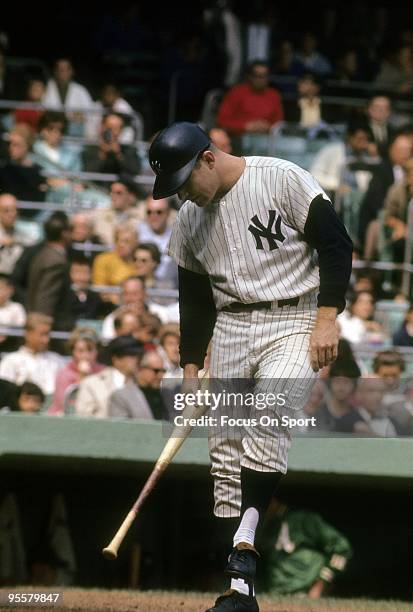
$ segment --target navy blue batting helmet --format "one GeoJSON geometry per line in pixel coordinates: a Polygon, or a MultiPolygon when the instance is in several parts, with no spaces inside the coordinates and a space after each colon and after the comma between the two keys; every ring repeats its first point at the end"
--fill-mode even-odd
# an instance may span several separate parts
{"type": "Polygon", "coordinates": [[[195,123],[183,122],[178,122],[169,126],[159,133],[151,145],[149,152],[149,159],[151,167],[156,175],[153,193],[154,199],[165,198],[177,193],[190,176],[200,153],[209,147],[211,141],[207,134],[195,123]]]}

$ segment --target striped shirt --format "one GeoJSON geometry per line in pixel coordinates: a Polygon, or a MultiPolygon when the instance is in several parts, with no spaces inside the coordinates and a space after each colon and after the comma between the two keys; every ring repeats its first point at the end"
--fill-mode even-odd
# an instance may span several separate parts
{"type": "Polygon", "coordinates": [[[304,229],[311,201],[320,194],[328,200],[323,190],[309,173],[292,163],[279,159],[255,156],[245,158],[246,166],[242,175],[233,187],[218,201],[213,202],[202,208],[187,200],[180,210],[172,232],[167,251],[179,266],[197,273],[209,275],[217,310],[233,302],[250,303],[297,297],[317,289],[319,285],[319,273],[316,254],[304,240],[304,229]]]}

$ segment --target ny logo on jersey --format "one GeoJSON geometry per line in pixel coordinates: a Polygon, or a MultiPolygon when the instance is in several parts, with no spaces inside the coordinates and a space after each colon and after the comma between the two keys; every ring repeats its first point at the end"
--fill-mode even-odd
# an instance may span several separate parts
{"type": "Polygon", "coordinates": [[[264,249],[262,239],[265,238],[268,242],[268,246],[271,251],[279,248],[277,241],[282,242],[286,239],[281,230],[281,216],[277,214],[275,210],[269,210],[269,216],[268,225],[266,226],[260,221],[257,215],[251,218],[252,225],[251,223],[247,229],[251,232],[255,239],[257,249],[264,249]]]}

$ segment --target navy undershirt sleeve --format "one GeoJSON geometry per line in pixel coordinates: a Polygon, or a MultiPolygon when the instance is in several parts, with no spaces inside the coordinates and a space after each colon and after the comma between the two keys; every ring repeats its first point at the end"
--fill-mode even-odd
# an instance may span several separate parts
{"type": "Polygon", "coordinates": [[[342,222],[336,213],[331,203],[320,194],[311,202],[304,230],[304,240],[317,251],[320,274],[320,289],[318,297],[318,306],[337,307],[339,313],[345,309],[345,296],[350,278],[352,266],[352,242],[342,222]]]}
{"type": "Polygon", "coordinates": [[[204,366],[204,361],[208,346],[211,339],[216,319],[216,310],[210,282],[208,276],[190,271],[178,266],[179,290],[180,330],[181,335],[180,342],[180,364],[182,368],[189,363],[197,364],[201,370],[204,366]]]}

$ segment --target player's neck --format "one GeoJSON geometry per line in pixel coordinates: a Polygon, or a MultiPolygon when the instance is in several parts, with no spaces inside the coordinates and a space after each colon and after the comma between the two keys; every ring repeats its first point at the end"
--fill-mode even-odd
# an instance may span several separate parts
{"type": "Polygon", "coordinates": [[[230,155],[227,155],[224,163],[222,166],[222,180],[220,189],[218,190],[214,199],[217,200],[221,199],[231,190],[241,177],[245,169],[246,165],[245,158],[241,157],[241,158],[230,155]]]}

